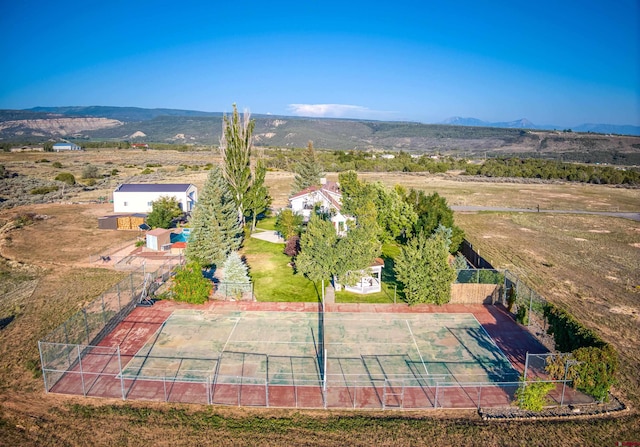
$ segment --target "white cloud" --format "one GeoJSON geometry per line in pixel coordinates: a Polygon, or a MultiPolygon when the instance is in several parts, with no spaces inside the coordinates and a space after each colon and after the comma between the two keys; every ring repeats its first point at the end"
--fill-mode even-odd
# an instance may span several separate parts
{"type": "Polygon", "coordinates": [[[362,106],[341,104],[289,104],[288,108],[294,115],[312,117],[343,118],[362,118],[381,119],[385,115],[393,114],[394,112],[375,111],[362,106]]]}

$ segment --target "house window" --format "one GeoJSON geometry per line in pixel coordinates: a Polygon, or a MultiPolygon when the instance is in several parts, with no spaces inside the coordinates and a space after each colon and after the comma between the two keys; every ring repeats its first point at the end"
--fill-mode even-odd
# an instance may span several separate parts
{"type": "Polygon", "coordinates": [[[128,206],[128,202],[125,201],[123,204],[123,206],[126,206],[124,207],[128,206]]]}
{"type": "Polygon", "coordinates": [[[151,201],[147,202],[148,207],[149,206],[152,206],[153,202],[151,201]]]}

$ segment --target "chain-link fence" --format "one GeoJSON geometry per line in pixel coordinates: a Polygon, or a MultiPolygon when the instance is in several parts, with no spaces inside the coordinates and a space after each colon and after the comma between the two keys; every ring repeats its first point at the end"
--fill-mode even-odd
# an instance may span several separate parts
{"type": "Polygon", "coordinates": [[[77,367],[81,368],[83,355],[90,351],[95,354],[95,349],[101,350],[106,348],[96,346],[121,322],[127,317],[140,301],[151,296],[172,274],[174,268],[182,260],[178,258],[172,258],[167,262],[159,266],[153,273],[145,272],[144,266],[140,269],[131,273],[124,279],[103,293],[63,323],[39,342],[41,361],[47,390],[51,390],[65,371],[71,371],[82,374],[82,368],[78,371],[72,371],[77,367]]]}

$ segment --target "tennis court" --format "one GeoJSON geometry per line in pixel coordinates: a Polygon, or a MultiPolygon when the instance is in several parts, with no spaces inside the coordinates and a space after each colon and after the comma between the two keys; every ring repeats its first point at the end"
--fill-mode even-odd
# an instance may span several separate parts
{"type": "MultiPolygon", "coordinates": [[[[332,312],[324,313],[320,304],[318,312],[175,310],[122,369],[121,379],[129,382],[160,381],[172,393],[200,393],[210,403],[231,405],[380,408],[392,407],[411,408],[433,408],[439,405],[475,406],[464,389],[465,384],[487,387],[496,382],[517,382],[518,373],[472,314],[332,312]]],[[[510,393],[502,391],[503,399],[508,402],[510,393]]],[[[490,398],[491,392],[485,392],[485,399],[490,398]]]]}

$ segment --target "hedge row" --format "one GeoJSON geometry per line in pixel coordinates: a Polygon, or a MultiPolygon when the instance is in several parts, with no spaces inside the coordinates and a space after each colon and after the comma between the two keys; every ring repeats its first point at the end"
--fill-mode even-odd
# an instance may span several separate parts
{"type": "Polygon", "coordinates": [[[544,314],[549,326],[548,332],[554,336],[556,348],[562,352],[571,353],[573,358],[577,363],[573,364],[568,371],[564,372],[565,359],[560,357],[557,365],[547,365],[547,370],[556,379],[560,379],[564,376],[572,379],[576,388],[590,395],[600,401],[607,400],[610,387],[615,383],[615,374],[618,368],[618,358],[617,353],[613,347],[604,341],[594,332],[584,326],[564,310],[548,302],[544,308],[544,314]]]}

